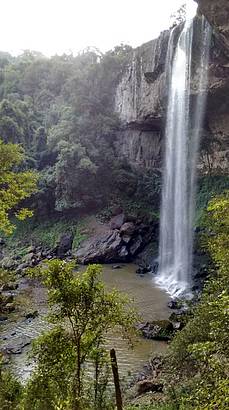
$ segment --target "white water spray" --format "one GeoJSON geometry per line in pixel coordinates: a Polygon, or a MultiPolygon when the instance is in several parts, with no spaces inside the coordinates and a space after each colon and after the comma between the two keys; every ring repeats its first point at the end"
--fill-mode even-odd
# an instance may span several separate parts
{"type": "Polygon", "coordinates": [[[184,27],[178,39],[174,54],[174,31],[170,36],[167,55],[167,71],[170,81],[167,116],[165,137],[166,142],[163,182],[160,229],[159,260],[159,271],[155,281],[168,292],[171,296],[176,297],[189,293],[191,286],[193,227],[193,219],[195,204],[196,166],[199,143],[200,130],[202,126],[206,98],[207,68],[210,40],[210,28],[202,17],[201,40],[197,92],[194,108],[190,109],[190,92],[192,57],[193,23],[193,19],[196,8],[189,1],[187,9],[187,15],[184,27]]]}

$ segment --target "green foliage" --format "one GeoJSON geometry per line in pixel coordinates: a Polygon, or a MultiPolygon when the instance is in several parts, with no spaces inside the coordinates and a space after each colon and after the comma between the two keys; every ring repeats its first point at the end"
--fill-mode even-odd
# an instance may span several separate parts
{"type": "Polygon", "coordinates": [[[19,143],[23,143],[24,147],[29,146],[33,142],[32,138],[34,133],[34,129],[37,125],[36,120],[33,114],[30,110],[30,105],[29,101],[25,102],[17,99],[15,101],[11,101],[4,99],[0,104],[0,134],[4,142],[19,143]]]}
{"type": "Polygon", "coordinates": [[[6,241],[8,248],[13,249],[17,248],[19,254],[22,256],[27,253],[28,243],[36,245],[41,245],[48,248],[53,248],[56,244],[60,236],[64,232],[71,232],[73,235],[73,249],[77,249],[81,241],[86,240],[86,234],[82,233],[85,228],[86,220],[82,218],[81,222],[76,219],[56,219],[54,218],[48,221],[34,220],[36,219],[32,218],[31,219],[21,223],[15,222],[16,229],[11,236],[6,238],[6,241]]]}
{"type": "Polygon", "coordinates": [[[14,210],[14,215],[18,220],[23,220],[27,217],[31,217],[33,212],[23,206],[20,210],[16,208],[21,201],[31,196],[36,190],[37,175],[32,171],[17,172],[15,169],[23,161],[23,151],[20,146],[13,144],[4,144],[0,139],[0,230],[7,234],[13,233],[14,225],[10,222],[9,215],[10,211],[14,210]]]}
{"type": "Polygon", "coordinates": [[[20,408],[19,402],[20,402],[22,396],[22,392],[23,390],[21,385],[12,374],[8,371],[2,371],[2,366],[0,363],[0,406],[1,410],[19,410],[20,408]]]}
{"type": "Polygon", "coordinates": [[[171,29],[177,26],[182,23],[186,20],[186,5],[185,3],[181,5],[177,11],[170,16],[171,22],[171,24],[170,29],[171,29]]]}
{"type": "Polygon", "coordinates": [[[37,409],[56,409],[60,404],[67,403],[65,409],[107,409],[111,406],[107,403],[106,392],[109,375],[107,360],[107,354],[103,347],[106,335],[115,327],[116,331],[120,331],[124,338],[130,341],[135,332],[133,326],[136,320],[135,311],[131,308],[129,299],[115,290],[110,292],[106,290],[100,279],[101,269],[100,265],[90,265],[83,274],[74,272],[75,264],[57,260],[47,262],[46,268],[36,268],[33,274],[40,276],[48,290],[48,299],[51,310],[50,319],[54,326],[51,331],[42,336],[36,341],[33,351],[37,364],[36,370],[28,385],[25,396],[24,403],[25,409],[33,408],[37,409]],[[86,369],[86,362],[90,362],[94,372],[94,378],[90,384],[86,369]]]}
{"type": "Polygon", "coordinates": [[[170,361],[171,371],[176,373],[177,377],[174,381],[179,382],[180,377],[186,390],[182,393],[180,398],[181,408],[188,408],[198,410],[212,410],[217,409],[222,410],[228,407],[229,403],[228,393],[229,389],[228,370],[229,372],[229,336],[228,332],[229,326],[229,279],[228,275],[229,257],[228,247],[229,241],[229,198],[228,190],[225,194],[210,201],[206,212],[205,225],[208,230],[204,235],[204,243],[218,270],[217,276],[212,277],[206,285],[202,295],[200,303],[194,308],[193,317],[182,331],[176,335],[171,345],[171,352],[170,361]]]}
{"type": "Polygon", "coordinates": [[[145,203],[158,205],[158,194],[160,187],[157,176],[138,173],[126,165],[125,161],[117,157],[117,130],[120,124],[117,116],[114,112],[114,97],[117,84],[130,59],[131,47],[122,44],[104,54],[95,49],[86,49],[75,57],[71,55],[55,56],[49,59],[33,51],[25,51],[22,55],[15,58],[3,53],[0,67],[2,63],[2,83],[0,87],[0,133],[4,141],[22,143],[26,153],[25,165],[39,170],[41,177],[35,203],[38,212],[46,216],[56,210],[60,212],[98,210],[109,204],[115,196],[128,200],[143,198],[145,203]]]}
{"type": "Polygon", "coordinates": [[[198,183],[197,202],[196,223],[201,225],[205,212],[206,209],[209,201],[216,196],[221,194],[227,189],[229,189],[229,177],[227,176],[222,176],[218,175],[220,176],[204,176],[199,178],[198,183]]]}
{"type": "Polygon", "coordinates": [[[207,212],[205,217],[203,223],[207,231],[203,236],[203,243],[205,247],[206,247],[219,271],[222,274],[228,275],[229,259],[229,190],[227,190],[223,196],[217,197],[210,202],[207,208],[207,212]]]}

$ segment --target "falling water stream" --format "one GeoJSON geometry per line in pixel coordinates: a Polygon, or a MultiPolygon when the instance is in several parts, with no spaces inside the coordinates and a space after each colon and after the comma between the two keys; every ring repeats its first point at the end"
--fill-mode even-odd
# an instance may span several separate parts
{"type": "Polygon", "coordinates": [[[167,54],[167,73],[169,81],[169,90],[167,114],[165,137],[166,146],[165,151],[165,161],[163,181],[160,230],[159,259],[159,271],[155,281],[173,297],[189,294],[191,287],[193,228],[193,220],[195,205],[196,166],[198,153],[200,132],[202,125],[205,105],[207,78],[207,68],[210,40],[210,27],[202,17],[200,28],[200,52],[198,58],[198,66],[195,102],[191,108],[191,78],[193,43],[193,20],[196,9],[193,2],[188,1],[186,19],[183,29],[178,38],[176,46],[174,43],[175,35],[174,29],[170,35],[167,54]]]}

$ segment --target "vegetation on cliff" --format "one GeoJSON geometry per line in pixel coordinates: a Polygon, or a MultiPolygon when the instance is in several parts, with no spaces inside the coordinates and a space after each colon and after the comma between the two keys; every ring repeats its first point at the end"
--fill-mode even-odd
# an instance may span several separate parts
{"type": "MultiPolygon", "coordinates": [[[[144,188],[149,182],[146,176],[137,175],[123,159],[118,156],[116,134],[120,122],[113,109],[115,88],[127,64],[131,48],[123,44],[104,54],[94,49],[85,50],[76,57],[72,55],[55,56],[49,59],[38,53],[27,51],[17,57],[13,57],[6,53],[0,53],[0,73],[1,77],[0,94],[0,134],[4,142],[21,143],[27,153],[23,164],[27,168],[38,169],[40,173],[39,190],[33,201],[38,215],[45,217],[56,212],[63,213],[94,210],[102,207],[118,197],[132,198],[134,194],[139,199],[143,198],[144,188]]],[[[151,191],[155,193],[155,187],[151,182],[151,191]]],[[[144,191],[150,196],[149,187],[144,191]]]]}

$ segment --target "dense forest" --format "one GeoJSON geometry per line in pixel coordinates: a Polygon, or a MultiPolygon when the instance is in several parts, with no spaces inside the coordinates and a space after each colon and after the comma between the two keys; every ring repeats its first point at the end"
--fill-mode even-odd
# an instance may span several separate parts
{"type": "MultiPolygon", "coordinates": [[[[149,195],[142,185],[150,185],[150,179],[145,175],[137,175],[117,153],[115,133],[119,126],[119,120],[113,109],[115,88],[127,64],[128,53],[132,49],[128,46],[122,45],[109,52],[103,54],[96,50],[86,50],[75,57],[71,55],[55,56],[49,59],[36,52],[26,51],[18,57],[13,57],[6,53],[1,53],[0,58],[1,79],[0,100],[0,134],[3,141],[22,144],[26,153],[23,169],[33,168],[39,171],[39,192],[34,199],[34,204],[38,214],[46,215],[56,212],[86,212],[104,207],[113,199],[124,196],[126,200],[134,195],[139,199],[144,195],[153,196],[154,186],[149,195]]],[[[155,186],[159,182],[154,180],[155,186]]]]}

